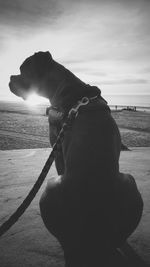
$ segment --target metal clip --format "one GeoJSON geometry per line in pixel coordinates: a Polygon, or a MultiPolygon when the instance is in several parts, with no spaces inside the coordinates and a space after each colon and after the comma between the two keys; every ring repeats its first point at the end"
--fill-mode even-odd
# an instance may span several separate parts
{"type": "Polygon", "coordinates": [[[89,99],[87,97],[83,97],[80,101],[78,101],[77,105],[70,110],[69,112],[69,116],[73,114],[75,115],[75,119],[78,115],[78,111],[80,107],[88,104],[89,103],[89,99]]]}
{"type": "Polygon", "coordinates": [[[77,102],[79,103],[79,106],[85,105],[89,104],[89,98],[88,97],[84,97],[80,100],[82,101],[77,102]]]}

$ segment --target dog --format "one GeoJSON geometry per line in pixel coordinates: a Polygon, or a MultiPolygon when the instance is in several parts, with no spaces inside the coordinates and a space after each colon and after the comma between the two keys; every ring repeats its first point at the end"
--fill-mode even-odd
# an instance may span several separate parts
{"type": "Polygon", "coordinates": [[[102,98],[100,89],[95,86],[91,86],[83,82],[70,71],[53,59],[51,54],[48,52],[39,52],[27,58],[20,67],[20,74],[11,76],[9,86],[11,91],[18,96],[26,99],[30,93],[35,92],[39,95],[49,99],[51,106],[48,112],[50,132],[50,143],[53,146],[69,112],[83,97],[94,100],[88,104],[83,106],[72,123],[67,129],[64,136],[55,158],[56,168],[59,176],[49,180],[40,200],[40,210],[43,221],[48,230],[56,237],[62,246],[66,262],[66,266],[95,266],[102,263],[102,258],[106,263],[106,254],[121,246],[137,227],[142,215],[143,205],[143,201],[134,179],[130,174],[124,174],[119,172],[119,159],[121,147],[121,140],[118,128],[112,116],[106,101],[102,98]]]}

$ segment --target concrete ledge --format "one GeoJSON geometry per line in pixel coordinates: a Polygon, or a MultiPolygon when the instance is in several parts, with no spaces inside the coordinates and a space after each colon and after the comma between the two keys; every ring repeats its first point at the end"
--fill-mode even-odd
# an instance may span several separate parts
{"type": "MultiPolygon", "coordinates": [[[[20,219],[0,240],[0,265],[3,267],[28,267],[26,266],[46,267],[50,266],[55,267],[60,267],[64,266],[63,252],[55,238],[49,234],[45,228],[41,219],[38,204],[42,192],[46,182],[45,182],[34,200],[26,212],[20,219]]],[[[2,224],[15,210],[25,197],[36,180],[41,171],[44,164],[51,150],[52,149],[26,149],[22,150],[0,151],[0,224],[2,224]]],[[[135,178],[139,189],[142,195],[144,202],[144,210],[142,219],[137,229],[130,238],[129,242],[133,246],[143,259],[150,263],[150,192],[150,166],[149,162],[150,154],[150,147],[148,148],[131,148],[131,151],[125,151],[121,152],[120,163],[120,171],[131,173],[135,178]]],[[[53,165],[46,179],[56,175],[56,171],[54,165],[53,165]]]]}

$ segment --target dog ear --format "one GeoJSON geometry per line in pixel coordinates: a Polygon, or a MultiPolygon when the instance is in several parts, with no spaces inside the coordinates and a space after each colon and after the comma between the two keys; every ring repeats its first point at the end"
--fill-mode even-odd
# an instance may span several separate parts
{"type": "Polygon", "coordinates": [[[47,60],[50,61],[52,60],[52,56],[49,51],[44,52],[40,51],[38,52],[37,52],[32,56],[34,57],[38,60],[39,60],[43,59],[47,61],[47,60]]]}
{"type": "Polygon", "coordinates": [[[53,61],[52,56],[49,51],[44,52],[40,51],[38,52],[37,52],[33,55],[27,58],[20,67],[20,72],[30,79],[37,81],[41,79],[44,75],[46,71],[50,69],[51,66],[53,61]]]}

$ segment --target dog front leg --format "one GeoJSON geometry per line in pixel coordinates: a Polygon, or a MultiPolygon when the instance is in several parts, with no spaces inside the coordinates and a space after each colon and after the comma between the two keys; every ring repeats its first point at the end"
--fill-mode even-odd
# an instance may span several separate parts
{"type": "Polygon", "coordinates": [[[60,244],[62,239],[63,241],[63,219],[62,221],[63,215],[63,209],[64,209],[63,205],[63,201],[61,185],[61,176],[50,178],[45,189],[42,195],[39,203],[40,207],[41,216],[45,225],[49,232],[55,236],[60,242],[60,244]]]}

